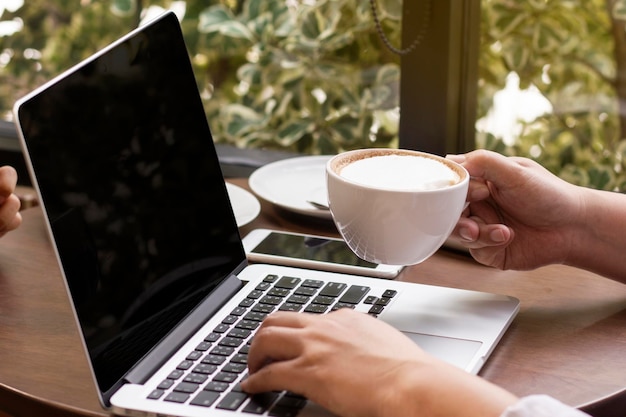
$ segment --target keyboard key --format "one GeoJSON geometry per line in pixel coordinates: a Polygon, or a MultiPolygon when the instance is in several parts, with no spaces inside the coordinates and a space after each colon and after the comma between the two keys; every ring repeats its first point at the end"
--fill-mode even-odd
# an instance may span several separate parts
{"type": "Polygon", "coordinates": [[[233,353],[235,349],[231,347],[219,345],[212,349],[210,353],[210,354],[214,355],[225,356],[229,356],[233,353]]]}
{"type": "Polygon", "coordinates": [[[180,383],[174,387],[174,391],[177,392],[192,393],[196,391],[199,387],[199,384],[186,382],[182,382],[180,383]]]}
{"type": "Polygon", "coordinates": [[[389,289],[385,291],[382,296],[388,298],[392,298],[396,296],[397,295],[397,291],[395,290],[389,290],[389,289]]]}
{"type": "Polygon", "coordinates": [[[230,325],[236,322],[239,318],[239,317],[234,315],[230,315],[228,316],[222,320],[222,324],[225,324],[230,325]]]}
{"type": "Polygon", "coordinates": [[[241,307],[249,307],[253,305],[255,301],[255,299],[251,298],[247,298],[243,300],[239,303],[240,308],[241,307]]]}
{"type": "Polygon", "coordinates": [[[231,313],[231,315],[240,316],[246,313],[247,309],[244,307],[236,307],[231,313]]]}
{"type": "Polygon", "coordinates": [[[263,291],[257,290],[252,290],[247,296],[248,298],[257,299],[261,297],[264,293],[263,291]]]}
{"type": "Polygon", "coordinates": [[[347,285],[343,283],[329,282],[322,289],[318,295],[332,297],[337,297],[346,289],[347,285]]]}
{"type": "Polygon", "coordinates": [[[324,284],[324,282],[320,280],[307,279],[303,281],[302,286],[302,287],[321,288],[324,284]]]}
{"type": "Polygon", "coordinates": [[[341,308],[347,308],[354,309],[356,308],[356,304],[338,302],[332,307],[332,311],[335,311],[341,308]]]}
{"type": "Polygon", "coordinates": [[[253,307],[252,311],[257,312],[269,314],[269,313],[273,312],[276,307],[273,305],[258,303],[253,307]]]}
{"type": "Polygon", "coordinates": [[[208,407],[212,405],[219,397],[219,393],[211,391],[203,391],[196,395],[195,398],[189,404],[200,406],[208,407]]]}
{"type": "MultiPolygon", "coordinates": [[[[221,334],[216,332],[212,332],[206,337],[205,337],[204,341],[212,343],[213,342],[218,341],[221,336],[221,334]]],[[[228,328],[227,326],[226,328],[228,328]]]]}
{"type": "Polygon", "coordinates": [[[281,406],[291,408],[299,409],[303,408],[306,404],[307,400],[306,398],[300,395],[294,394],[288,391],[280,400],[277,404],[277,406],[281,406]]]}
{"type": "Polygon", "coordinates": [[[242,329],[253,330],[257,328],[260,324],[260,322],[259,321],[255,321],[243,319],[239,322],[238,322],[235,328],[242,329]]]}
{"type": "Polygon", "coordinates": [[[201,384],[205,382],[208,378],[208,376],[204,374],[198,373],[193,373],[193,372],[189,374],[183,379],[183,382],[188,382],[197,384],[201,384]]]}
{"type": "Polygon", "coordinates": [[[224,346],[235,347],[239,347],[243,341],[241,338],[229,337],[227,336],[222,339],[219,343],[219,345],[224,346]]]}
{"type": "Polygon", "coordinates": [[[366,295],[370,291],[370,287],[356,285],[352,285],[344,294],[340,299],[339,302],[343,303],[358,304],[366,295]]]}
{"type": "Polygon", "coordinates": [[[172,371],[167,377],[168,379],[172,379],[175,380],[181,377],[184,373],[182,370],[177,369],[177,370],[172,371]]]}
{"type": "Polygon", "coordinates": [[[373,305],[368,312],[370,314],[376,315],[381,313],[384,309],[384,306],[383,306],[376,304],[377,305],[373,305]]]}
{"type": "Polygon", "coordinates": [[[280,297],[284,297],[290,294],[290,289],[286,288],[272,288],[268,293],[268,295],[280,297]]]}
{"type": "Polygon", "coordinates": [[[385,297],[381,297],[375,304],[380,306],[384,306],[388,305],[391,300],[390,298],[385,297]]]}
{"type": "Polygon", "coordinates": [[[274,287],[279,288],[283,288],[292,289],[297,287],[297,286],[301,281],[301,279],[296,277],[282,276],[274,285],[274,287]]]}
{"type": "Polygon", "coordinates": [[[247,320],[262,322],[267,316],[267,313],[263,313],[254,311],[252,311],[245,314],[244,319],[247,320]]]}
{"type": "Polygon", "coordinates": [[[319,295],[313,299],[312,303],[315,304],[320,304],[328,306],[334,303],[336,299],[337,298],[333,297],[319,295]]]}
{"type": "Polygon", "coordinates": [[[292,311],[296,312],[300,311],[303,307],[303,305],[301,304],[287,303],[283,303],[279,308],[280,311],[292,311]]]}
{"type": "Polygon", "coordinates": [[[239,353],[237,353],[231,360],[231,362],[236,363],[247,364],[247,360],[248,356],[247,354],[239,353]]]}
{"type": "Polygon", "coordinates": [[[215,381],[211,381],[205,386],[204,390],[210,391],[223,392],[227,390],[229,386],[229,384],[224,382],[215,381]]]}
{"type": "Polygon", "coordinates": [[[306,287],[302,285],[296,289],[294,293],[297,295],[309,296],[313,296],[317,291],[317,288],[311,287],[306,287]]]}
{"type": "Polygon", "coordinates": [[[212,379],[215,381],[230,383],[234,382],[238,377],[238,375],[233,373],[225,372],[220,372],[212,379]]]}
{"type": "Polygon", "coordinates": [[[155,390],[153,390],[147,397],[147,399],[158,399],[165,393],[163,390],[157,389],[155,390]]]}
{"type": "Polygon", "coordinates": [[[197,366],[193,368],[193,372],[196,373],[206,374],[208,375],[212,374],[217,370],[217,366],[213,364],[202,363],[197,365],[197,366]]]}
{"type": "Polygon", "coordinates": [[[205,364],[220,365],[225,362],[226,358],[226,357],[218,355],[210,354],[203,358],[201,363],[205,364]]]}
{"type": "Polygon", "coordinates": [[[201,351],[196,350],[187,355],[186,359],[191,361],[195,361],[200,358],[203,354],[201,351]]]}
{"type": "Polygon", "coordinates": [[[377,300],[378,302],[378,297],[374,296],[367,296],[364,301],[364,304],[375,304],[377,300]]]}
{"type": "Polygon", "coordinates": [[[232,392],[227,394],[224,398],[215,408],[221,409],[232,410],[237,410],[243,403],[247,399],[247,395],[243,393],[232,392]]]}
{"type": "Polygon", "coordinates": [[[263,282],[267,282],[270,283],[275,282],[278,278],[278,276],[274,274],[269,274],[264,278],[263,282]]]}
{"type": "Polygon", "coordinates": [[[170,379],[164,379],[157,387],[157,389],[164,390],[166,390],[173,386],[173,385],[175,382],[174,380],[170,379]]]}
{"type": "Polygon", "coordinates": [[[212,345],[212,343],[208,342],[202,342],[196,346],[195,350],[202,352],[207,351],[212,345]]]}
{"type": "Polygon", "coordinates": [[[315,304],[310,304],[310,305],[306,307],[304,311],[309,313],[313,313],[320,314],[324,313],[328,310],[328,306],[327,305],[315,304]]]}
{"type": "Polygon", "coordinates": [[[308,302],[310,299],[310,297],[301,295],[293,294],[295,295],[290,296],[287,300],[288,303],[300,304],[304,304],[308,302]]]}
{"type": "MultiPolygon", "coordinates": [[[[218,333],[220,334],[226,332],[230,327],[229,325],[222,323],[221,322],[213,331],[213,333],[218,333]]],[[[205,341],[207,340],[205,337],[205,341]]],[[[216,340],[211,340],[214,341],[216,340]]]]}
{"type": "Polygon", "coordinates": [[[247,329],[235,328],[230,331],[227,336],[230,337],[234,338],[245,339],[250,336],[251,332],[251,330],[247,329]]]}
{"type": "Polygon", "coordinates": [[[182,361],[177,367],[178,370],[186,370],[193,366],[194,362],[189,360],[184,360],[186,361],[182,361]]]}
{"type": "Polygon", "coordinates": [[[263,281],[264,282],[259,283],[255,289],[261,291],[265,291],[271,287],[271,283],[263,281]]]}
{"type": "Polygon", "coordinates": [[[176,392],[171,392],[171,393],[167,395],[164,399],[164,401],[180,403],[184,403],[185,402],[190,398],[190,394],[186,393],[176,392]]]}
{"type": "Polygon", "coordinates": [[[242,410],[244,412],[254,414],[262,414],[269,409],[276,399],[279,394],[274,392],[265,392],[267,393],[262,393],[251,396],[250,400],[242,410]]]}
{"type": "MultiPolygon", "coordinates": [[[[241,389],[241,384],[242,383],[238,382],[231,388],[231,392],[244,392],[242,388],[241,389]]],[[[244,379],[248,376],[246,374],[243,379],[244,379]]]]}
{"type": "Polygon", "coordinates": [[[230,362],[230,363],[226,364],[222,369],[223,372],[235,373],[238,374],[246,370],[247,366],[248,365],[244,364],[230,362]]]}
{"type": "Polygon", "coordinates": [[[283,297],[274,296],[268,295],[267,295],[262,298],[261,298],[259,302],[263,304],[267,304],[275,306],[281,304],[283,301],[283,297]]]}

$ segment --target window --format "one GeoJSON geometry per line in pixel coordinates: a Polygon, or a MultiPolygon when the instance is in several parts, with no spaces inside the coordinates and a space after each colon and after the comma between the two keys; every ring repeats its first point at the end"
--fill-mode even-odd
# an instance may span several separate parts
{"type": "Polygon", "coordinates": [[[398,146],[400,58],[385,47],[372,18],[371,5],[375,4],[382,31],[392,44],[400,44],[402,13],[402,0],[241,0],[185,1],[155,0],[148,2],[129,0],[62,2],[39,0],[0,0],[0,26],[9,30],[0,39],[0,64],[3,68],[0,78],[0,109],[3,120],[10,120],[14,100],[129,31],[164,7],[174,9],[180,17],[201,92],[216,141],[244,147],[289,150],[304,153],[331,153],[346,149],[370,146],[398,146]]]}
{"type": "Polygon", "coordinates": [[[529,1],[483,0],[477,126],[477,146],[496,150],[502,153],[522,155],[533,158],[552,171],[570,182],[595,188],[626,192],[626,116],[625,105],[626,93],[624,72],[626,68],[626,2],[619,0],[529,1]]]}
{"type": "Polygon", "coordinates": [[[166,7],[179,13],[210,122],[217,140],[243,148],[284,149],[300,153],[331,153],[346,149],[369,146],[399,146],[442,154],[468,151],[476,147],[532,157],[566,180],[599,188],[626,190],[626,112],[621,110],[626,94],[621,75],[626,64],[626,55],[619,52],[626,47],[626,1],[591,0],[512,2],[508,0],[374,0],[381,31],[373,19],[370,0],[154,0],[148,3],[137,0],[58,2],[43,0],[0,0],[0,137],[0,149],[16,152],[17,146],[9,116],[14,100],[135,27],[142,20],[166,7]],[[388,46],[412,51],[398,56],[388,46]]]}

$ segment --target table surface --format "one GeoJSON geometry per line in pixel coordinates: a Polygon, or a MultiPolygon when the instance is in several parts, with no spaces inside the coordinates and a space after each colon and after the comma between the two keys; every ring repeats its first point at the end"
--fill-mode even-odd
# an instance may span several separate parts
{"type": "MultiPolygon", "coordinates": [[[[579,405],[598,399],[626,387],[626,286],[591,273],[564,266],[550,266],[531,271],[500,271],[479,265],[465,253],[442,249],[424,263],[405,269],[397,279],[401,280],[506,294],[521,299],[520,312],[479,375],[521,396],[545,392],[570,405],[579,405]]],[[[0,388],[0,415],[77,415],[102,416],[108,414],[99,404],[59,270],[44,227],[41,210],[36,207],[23,211],[23,225],[0,240],[0,388]]],[[[241,228],[242,237],[254,228],[262,227],[323,235],[337,235],[336,230],[330,221],[307,218],[286,212],[266,202],[262,202],[262,213],[253,222],[241,228]]],[[[246,179],[234,179],[229,181],[249,190],[246,179]]]]}

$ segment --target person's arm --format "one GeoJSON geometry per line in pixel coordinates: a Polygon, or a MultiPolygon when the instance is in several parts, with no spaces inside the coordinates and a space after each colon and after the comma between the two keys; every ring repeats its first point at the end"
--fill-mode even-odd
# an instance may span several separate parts
{"type": "Polygon", "coordinates": [[[14,193],[17,182],[17,174],[14,168],[9,166],[0,167],[0,237],[4,235],[8,232],[17,228],[21,223],[22,218],[19,212],[20,206],[21,204],[19,199],[14,193]]]}
{"type": "Polygon", "coordinates": [[[324,315],[301,313],[280,312],[269,315],[256,333],[248,357],[249,376],[241,385],[249,394],[277,390],[288,390],[302,395],[340,416],[379,417],[417,416],[422,417],[498,417],[508,407],[516,403],[517,399],[514,395],[480,378],[432,357],[424,352],[410,339],[389,325],[366,314],[344,309],[324,315]]]}
{"type": "Polygon", "coordinates": [[[626,195],[621,193],[595,190],[591,189],[584,189],[582,193],[584,204],[584,208],[575,227],[577,233],[572,243],[571,250],[564,262],[566,264],[592,271],[610,278],[626,283],[626,262],[623,257],[626,246],[626,195]]]}
{"type": "Polygon", "coordinates": [[[538,164],[526,158],[506,157],[493,152],[479,150],[463,155],[448,156],[467,168],[472,178],[468,198],[470,205],[458,223],[452,238],[469,249],[473,257],[481,263],[502,269],[532,269],[545,265],[559,263],[586,269],[626,283],[626,262],[621,262],[619,254],[626,245],[626,196],[618,193],[594,190],[565,182],[538,164]]]}

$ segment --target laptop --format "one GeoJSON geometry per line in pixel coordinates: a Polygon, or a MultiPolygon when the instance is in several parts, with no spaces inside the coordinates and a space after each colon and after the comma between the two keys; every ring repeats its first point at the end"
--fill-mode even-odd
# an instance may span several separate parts
{"type": "Polygon", "coordinates": [[[252,336],[265,316],[281,309],[322,315],[338,308],[351,308],[374,315],[408,335],[425,350],[473,374],[478,372],[516,315],[520,302],[508,296],[264,264],[248,264],[178,19],[169,11],[135,30],[18,101],[14,108],[21,144],[65,283],[102,405],[115,414],[133,416],[229,416],[233,415],[324,416],[328,412],[294,392],[275,392],[249,397],[238,384],[247,375],[246,358],[252,336]]]}

